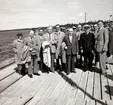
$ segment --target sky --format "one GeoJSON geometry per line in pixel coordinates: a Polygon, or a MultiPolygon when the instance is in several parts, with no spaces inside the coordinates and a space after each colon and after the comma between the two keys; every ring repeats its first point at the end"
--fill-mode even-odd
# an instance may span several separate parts
{"type": "Polygon", "coordinates": [[[85,12],[87,15],[87,21],[94,20],[108,20],[111,14],[112,16],[113,14],[113,0],[0,0],[0,30],[13,29],[24,28],[28,28],[42,26],[54,25],[58,24],[75,23],[83,22],[85,21],[84,16],[85,12]]]}

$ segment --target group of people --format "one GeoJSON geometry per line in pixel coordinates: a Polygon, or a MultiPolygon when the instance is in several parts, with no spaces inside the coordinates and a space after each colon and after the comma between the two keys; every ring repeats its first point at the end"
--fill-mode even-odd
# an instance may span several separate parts
{"type": "Polygon", "coordinates": [[[23,38],[23,34],[18,32],[17,37],[18,37],[13,43],[13,50],[15,54],[15,59],[17,66],[17,71],[21,74],[22,71],[25,71],[26,66],[27,68],[28,75],[31,79],[33,77],[33,73],[35,75],[40,75],[38,71],[41,70],[45,70],[48,72],[55,72],[55,70],[59,70],[60,71],[64,70],[68,76],[69,75],[71,71],[76,73],[76,69],[75,69],[79,64],[79,67],[83,67],[84,71],[88,70],[92,71],[93,65],[93,63],[96,68],[100,69],[100,72],[105,75],[107,73],[106,70],[108,50],[109,52],[109,56],[111,57],[113,53],[113,49],[112,46],[113,40],[111,42],[111,38],[112,40],[113,38],[113,22],[111,26],[112,28],[110,31],[106,26],[105,28],[103,21],[98,21],[98,24],[93,25],[94,29],[92,31],[92,26],[86,24],[83,26],[79,24],[76,28],[75,26],[67,28],[63,27],[60,27],[60,25],[56,25],[55,27],[49,26],[46,30],[38,29],[31,29],[28,34],[27,38],[23,38]],[[111,46],[110,50],[109,51],[109,46],[111,46]]]}

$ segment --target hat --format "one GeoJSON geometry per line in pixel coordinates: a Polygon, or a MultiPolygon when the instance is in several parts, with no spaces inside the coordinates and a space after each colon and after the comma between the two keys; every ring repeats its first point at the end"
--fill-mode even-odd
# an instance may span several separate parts
{"type": "Polygon", "coordinates": [[[99,25],[95,24],[94,27],[97,27],[99,25]]]}
{"type": "Polygon", "coordinates": [[[47,27],[47,29],[54,29],[52,28],[54,27],[51,26],[47,27]]]}
{"type": "Polygon", "coordinates": [[[58,24],[55,26],[58,28],[61,26],[58,24]]]}
{"type": "Polygon", "coordinates": [[[74,26],[71,28],[76,29],[76,27],[74,26]]]}
{"type": "Polygon", "coordinates": [[[87,24],[83,26],[85,29],[89,29],[91,27],[87,24]]]}
{"type": "Polygon", "coordinates": [[[22,33],[18,33],[17,36],[23,36],[23,34],[22,33]]]}
{"type": "Polygon", "coordinates": [[[83,27],[79,24],[78,27],[79,28],[83,27]]]}

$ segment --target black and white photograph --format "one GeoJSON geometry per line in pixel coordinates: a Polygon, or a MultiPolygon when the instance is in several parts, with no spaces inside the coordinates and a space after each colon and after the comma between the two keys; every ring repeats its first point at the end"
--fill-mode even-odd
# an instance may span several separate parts
{"type": "Polygon", "coordinates": [[[113,105],[113,0],[0,0],[0,105],[113,105]]]}

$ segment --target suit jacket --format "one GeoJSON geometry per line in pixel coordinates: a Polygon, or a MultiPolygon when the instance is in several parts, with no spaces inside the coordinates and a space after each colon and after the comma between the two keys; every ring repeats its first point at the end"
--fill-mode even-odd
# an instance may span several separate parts
{"type": "Polygon", "coordinates": [[[49,33],[44,34],[43,37],[43,41],[48,41],[50,43],[50,47],[51,53],[56,53],[57,40],[57,36],[54,32],[49,35],[49,33]]]}
{"type": "Polygon", "coordinates": [[[82,33],[80,39],[80,49],[84,51],[84,52],[91,51],[95,49],[94,47],[95,43],[95,37],[93,33],[89,32],[88,35],[86,33],[82,33]]]}
{"type": "Polygon", "coordinates": [[[70,42],[69,35],[67,35],[64,37],[63,42],[65,42],[66,45],[68,49],[67,48],[66,54],[68,55],[72,55],[70,54],[76,55],[77,54],[79,50],[78,49],[78,42],[77,38],[73,33],[72,38],[72,42],[70,42]]]}
{"type": "Polygon", "coordinates": [[[58,57],[62,50],[61,51],[62,47],[61,49],[62,45],[62,42],[65,35],[65,33],[60,31],[56,33],[58,34],[57,35],[58,39],[57,37],[58,41],[57,46],[56,57],[58,57]]]}
{"type": "Polygon", "coordinates": [[[106,52],[108,49],[108,43],[109,39],[108,30],[106,28],[102,27],[98,32],[97,37],[97,46],[96,44],[97,50],[98,52],[102,52],[102,51],[104,48],[106,52]]]}
{"type": "Polygon", "coordinates": [[[24,41],[24,45],[26,45],[33,49],[34,51],[35,49],[38,57],[39,55],[39,53],[41,44],[38,37],[36,36],[35,36],[32,38],[32,42],[29,37],[29,36],[25,38],[24,41]]]}

